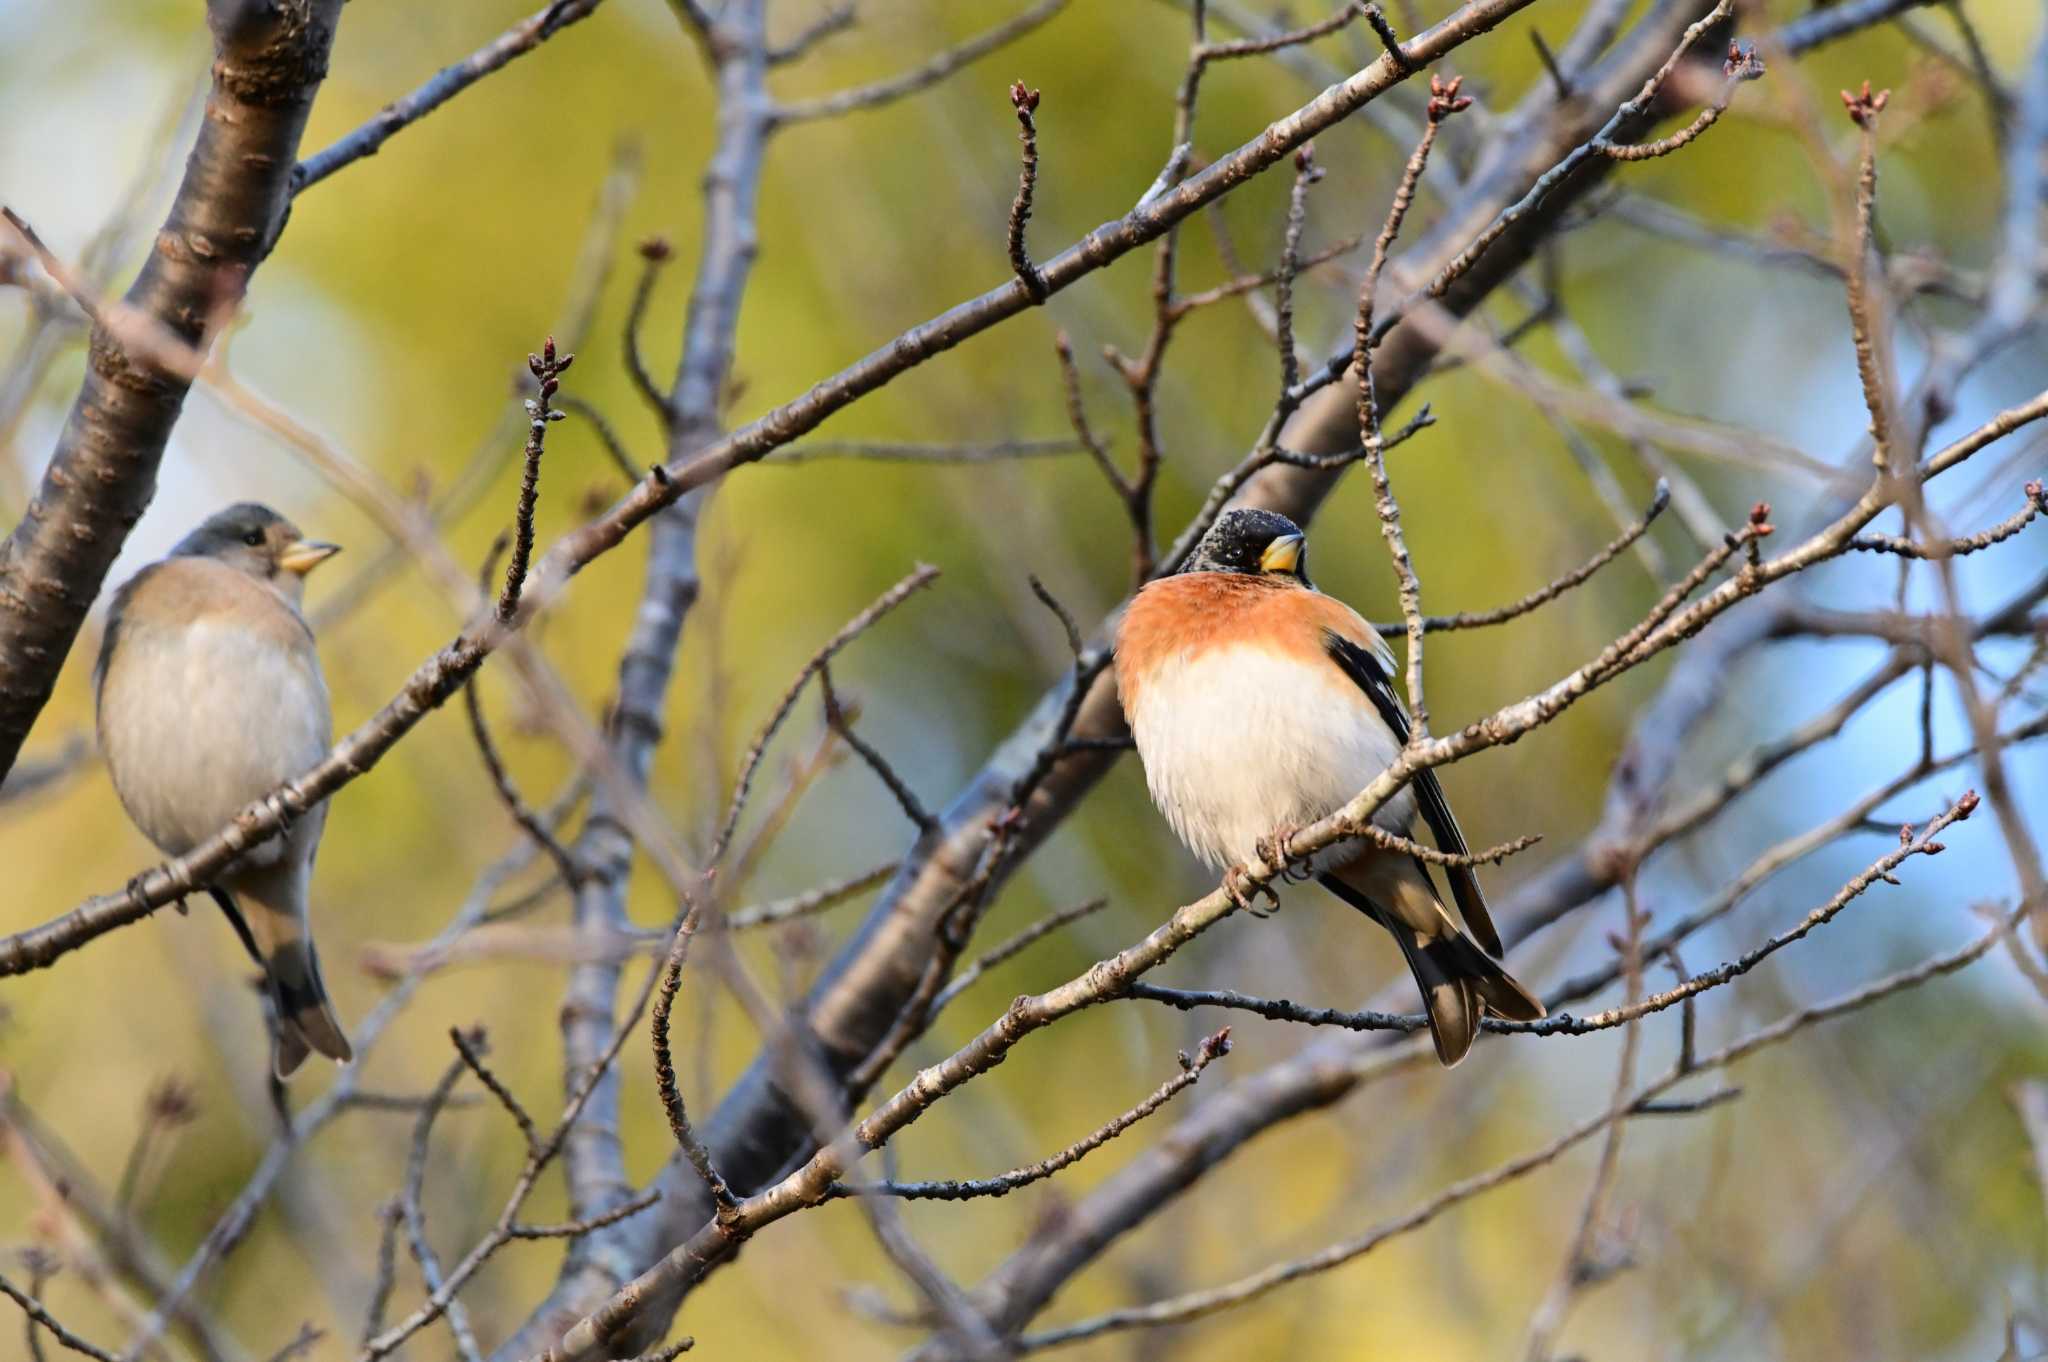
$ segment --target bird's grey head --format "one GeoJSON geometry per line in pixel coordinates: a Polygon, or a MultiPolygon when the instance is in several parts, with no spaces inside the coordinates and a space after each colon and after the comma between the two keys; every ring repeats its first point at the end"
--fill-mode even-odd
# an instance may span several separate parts
{"type": "Polygon", "coordinates": [[[1210,528],[1182,570],[1186,572],[1223,572],[1285,576],[1307,585],[1305,536],[1292,520],[1274,512],[1249,508],[1228,511],[1210,528]]]}
{"type": "Polygon", "coordinates": [[[212,515],[176,545],[172,557],[202,557],[217,560],[270,584],[296,600],[302,592],[304,575],[340,550],[338,545],[305,539],[292,523],[266,505],[240,502],[212,515]]]}

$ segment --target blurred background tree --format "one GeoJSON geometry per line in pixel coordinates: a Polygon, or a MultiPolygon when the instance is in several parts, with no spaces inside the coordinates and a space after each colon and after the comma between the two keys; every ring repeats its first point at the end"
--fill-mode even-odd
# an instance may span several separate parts
{"type": "MultiPolygon", "coordinates": [[[[1986,1],[1405,0],[1377,10],[564,0],[523,6],[17,0],[0,9],[0,197],[41,240],[0,229],[0,498],[10,525],[30,506],[88,367],[82,299],[131,348],[110,308],[177,198],[204,99],[235,68],[236,23],[335,9],[299,154],[304,183],[245,297],[226,296],[108,585],[144,565],[218,505],[264,500],[348,550],[308,601],[334,691],[337,733],[372,722],[457,629],[481,637],[469,581],[509,525],[527,437],[523,356],[550,333],[578,356],[549,433],[536,516],[544,570],[474,685],[512,781],[557,829],[578,883],[515,828],[470,727],[432,713],[334,799],[315,885],[316,927],[363,1060],[272,1092],[245,958],[210,909],[117,932],[0,987],[0,1270],[64,1324],[116,1354],[267,1358],[313,1325],[305,1355],[530,1356],[699,1233],[712,1204],[677,1150],[634,1005],[695,904],[672,1018],[678,1088],[742,1197],[796,1166],[841,1114],[859,1114],[965,1045],[1020,992],[1047,990],[1215,889],[1152,810],[1101,682],[1027,800],[1018,781],[1055,733],[1075,660],[1035,577],[1094,643],[1132,582],[1134,488],[1157,457],[1150,516],[1162,552],[1248,453],[1306,452],[1258,473],[1244,495],[1308,518],[1319,585],[1384,621],[1399,617],[1369,478],[1344,474],[1358,448],[1346,346],[1374,236],[1425,120],[1428,72],[1462,76],[1473,108],[1448,121],[1377,296],[1389,431],[1435,417],[1389,460],[1430,613],[1488,608],[1559,578],[1643,514],[1661,477],[1672,509],[1557,604],[1497,627],[1431,634],[1429,706],[1440,734],[1544,688],[1625,632],[1768,501],[1763,559],[1808,541],[1870,482],[1869,392],[1859,380],[1844,281],[1860,271],[1900,470],[2037,397],[2048,46],[2040,12],[1986,1]],[[530,1151],[448,1044],[450,1027],[483,1026],[492,1070],[547,1131],[618,1025],[625,1044],[517,1218],[547,1225],[659,1199],[588,1235],[508,1243],[422,1321],[435,1282],[488,1240],[530,1151]],[[942,574],[847,646],[772,734],[734,840],[718,833],[783,689],[827,640],[920,562],[942,574]],[[1037,91],[1035,187],[1025,245],[1056,287],[1041,308],[1012,270],[1005,225],[1019,184],[1013,78],[1037,91]],[[1611,142],[1646,143],[1728,115],[1642,163],[1581,149],[1681,46],[1688,52],[1611,142]],[[932,994],[961,965],[1069,905],[1099,904],[944,1000],[932,994]],[[1443,306],[1409,305],[1550,168],[1553,188],[1441,290],[1443,306]],[[813,384],[874,351],[891,382],[850,402],[813,384]],[[968,299],[958,349],[891,343],[968,299]],[[1302,349],[1300,403],[1276,411],[1282,315],[1302,349]],[[1890,89],[1867,139],[1834,102],[1842,87],[1890,89]],[[1874,227],[1858,236],[1859,157],[1874,154],[1874,227]],[[1281,300],[1291,200],[1303,203],[1297,278],[1281,300]],[[850,729],[914,796],[896,799],[845,735],[850,729]],[[378,111],[424,80],[446,103],[378,111]],[[1314,25],[1268,53],[1220,47],[1314,25]],[[1769,69],[1739,86],[1731,39],[1769,69]]],[[[1454,1073],[1413,1062],[1427,1052],[1366,1016],[1351,1029],[1138,1002],[1091,1008],[964,1085],[857,1180],[987,1176],[1049,1155],[1151,1093],[1227,1021],[1233,1049],[1190,1093],[1052,1180],[998,1200],[838,1199],[765,1225],[735,1264],[696,1285],[672,1275],[606,1347],[614,1356],[691,1336],[734,1356],[1005,1355],[1055,1344],[1080,1357],[2022,1357],[2048,1353],[2048,1160],[2039,943],[1994,930],[2040,908],[2044,570],[2038,527],[1952,559],[1943,535],[1972,535],[2038,509],[2041,436],[2017,429],[1870,528],[1934,546],[1833,556],[1641,665],[1509,748],[1442,773],[1477,844],[1545,839],[1486,874],[1517,968],[1554,1002],[1590,1014],[1792,929],[1964,791],[1993,804],[1839,920],[1681,1010],[1699,1055],[1966,947],[1982,960],[1667,1093],[1701,1109],[1604,1122],[1680,1053],[1680,1010],[1554,1039],[1497,1036],[1454,1073]],[[1364,1239],[1370,1250],[1191,1323],[1219,1299],[1044,1333],[1364,1239]]],[[[96,607],[0,794],[1,929],[20,933],[94,895],[118,896],[153,852],[132,830],[91,752],[96,607]]],[[[1309,888],[1271,922],[1232,915],[1149,982],[1344,1009],[1413,1007],[1386,943],[1309,888]]]]}

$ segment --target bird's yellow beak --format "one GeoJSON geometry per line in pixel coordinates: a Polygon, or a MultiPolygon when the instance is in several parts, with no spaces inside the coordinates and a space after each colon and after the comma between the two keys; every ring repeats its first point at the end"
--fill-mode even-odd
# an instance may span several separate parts
{"type": "Polygon", "coordinates": [[[299,540],[287,546],[278,561],[280,566],[291,573],[303,577],[319,564],[341,551],[341,545],[321,541],[299,540]]]}
{"type": "Polygon", "coordinates": [[[1305,536],[1297,533],[1278,537],[1271,542],[1261,557],[1260,568],[1264,573],[1298,573],[1305,545],[1305,536]]]}

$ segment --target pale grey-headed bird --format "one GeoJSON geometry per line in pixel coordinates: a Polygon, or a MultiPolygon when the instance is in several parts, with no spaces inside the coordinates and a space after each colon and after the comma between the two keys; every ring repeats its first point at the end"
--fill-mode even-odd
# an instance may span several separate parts
{"type": "MultiPolygon", "coordinates": [[[[173,857],[185,854],[228,824],[243,808],[316,765],[329,751],[331,708],[311,629],[301,610],[305,574],[338,551],[338,545],[306,540],[288,520],[266,506],[242,502],[215,514],[179,542],[167,558],[140,571],[115,593],[95,673],[98,734],[116,789],[129,816],[159,849],[173,857]]],[[[353,1051],[324,989],[308,919],[311,872],[327,809],[323,803],[232,863],[207,887],[264,973],[272,1014],[273,1065],[278,1077],[289,1076],[312,1050],[344,1063],[353,1051]]]]}

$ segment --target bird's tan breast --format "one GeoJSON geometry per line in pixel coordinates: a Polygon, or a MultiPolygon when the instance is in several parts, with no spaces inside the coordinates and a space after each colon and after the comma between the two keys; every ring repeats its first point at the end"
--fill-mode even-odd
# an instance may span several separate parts
{"type": "MultiPolygon", "coordinates": [[[[101,742],[117,791],[139,827],[163,850],[180,855],[277,785],[306,771],[324,756],[332,734],[328,697],[309,629],[295,610],[262,584],[230,568],[195,558],[161,564],[124,591],[102,663],[97,719],[101,742]]],[[[317,819],[308,819],[291,840],[318,835],[317,819]]]]}

